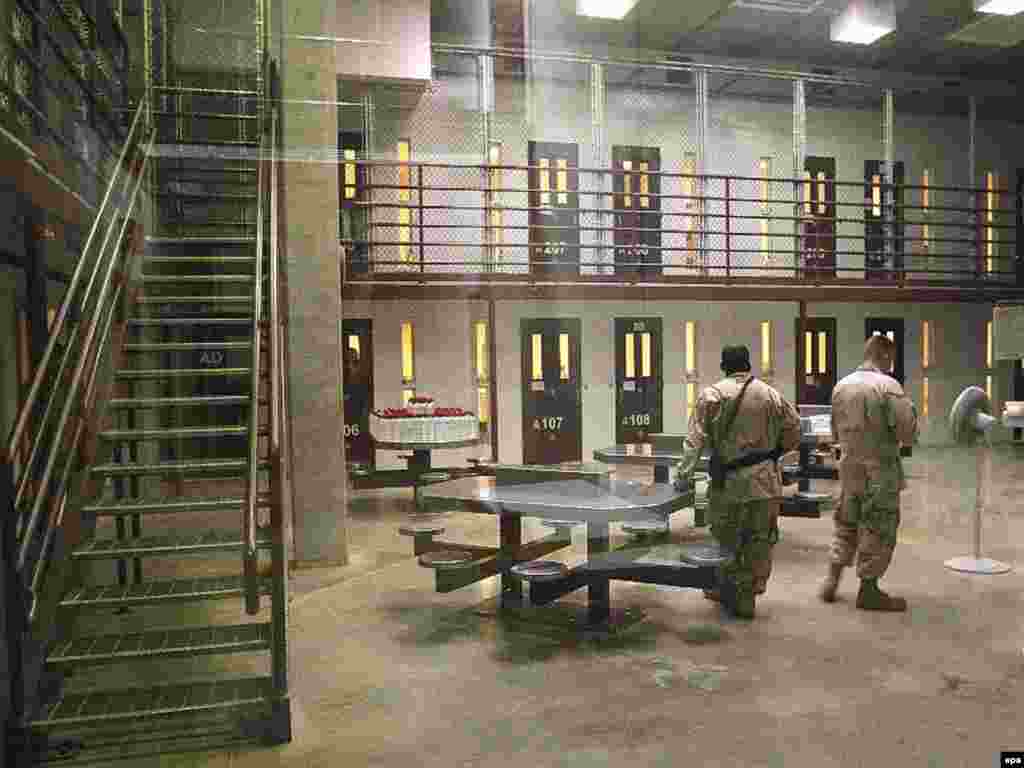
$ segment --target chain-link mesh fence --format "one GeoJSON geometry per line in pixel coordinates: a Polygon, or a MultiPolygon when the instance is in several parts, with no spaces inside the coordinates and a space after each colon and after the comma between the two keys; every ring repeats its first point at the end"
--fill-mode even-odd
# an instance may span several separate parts
{"type": "Polygon", "coordinates": [[[338,111],[346,130],[365,131],[372,112],[366,206],[371,226],[365,238],[376,272],[420,272],[424,274],[543,274],[545,253],[559,251],[571,274],[649,279],[725,278],[839,280],[942,280],[1010,269],[1014,252],[1012,208],[1005,169],[995,172],[992,191],[968,192],[940,146],[935,157],[907,148],[921,146],[905,133],[947,135],[967,121],[953,117],[936,118],[895,112],[893,187],[886,186],[883,93],[877,89],[808,83],[803,165],[795,173],[793,83],[787,79],[709,72],[705,99],[699,99],[695,74],[653,66],[537,60],[530,67],[486,66],[479,56],[447,54],[435,61],[435,79],[424,92],[376,85],[369,99],[348,93],[338,111]],[[552,219],[543,201],[561,197],[569,199],[552,219]],[[707,109],[708,138],[702,147],[699,126],[702,104],[707,109]],[[568,157],[568,174],[556,171],[568,157]]]}

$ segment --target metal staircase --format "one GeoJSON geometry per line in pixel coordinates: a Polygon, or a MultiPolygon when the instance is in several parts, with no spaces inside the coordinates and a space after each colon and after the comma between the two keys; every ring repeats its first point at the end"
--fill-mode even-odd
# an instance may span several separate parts
{"type": "MultiPolygon", "coordinates": [[[[7,766],[84,762],[244,743],[282,743],[291,740],[287,666],[287,549],[284,526],[288,487],[284,336],[277,223],[279,130],[274,98],[258,99],[258,134],[219,153],[217,143],[205,144],[202,160],[169,151],[154,155],[154,117],[142,104],[56,321],[48,348],[0,464],[0,514],[4,515],[2,563],[12,700],[7,734],[7,766]]],[[[272,63],[267,59],[262,82],[277,82],[272,63]]]]}

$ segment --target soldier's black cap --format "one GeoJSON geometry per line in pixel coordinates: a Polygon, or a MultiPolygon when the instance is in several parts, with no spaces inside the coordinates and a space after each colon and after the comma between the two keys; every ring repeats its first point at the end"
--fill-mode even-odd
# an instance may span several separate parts
{"type": "Polygon", "coordinates": [[[721,368],[726,375],[730,375],[739,372],[747,372],[751,371],[750,353],[748,348],[744,345],[735,345],[723,347],[721,358],[721,368]]]}

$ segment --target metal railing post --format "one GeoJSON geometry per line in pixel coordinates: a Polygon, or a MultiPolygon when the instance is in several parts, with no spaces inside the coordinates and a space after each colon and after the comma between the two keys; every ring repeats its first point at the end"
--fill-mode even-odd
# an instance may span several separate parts
{"type": "Polygon", "coordinates": [[[423,196],[424,192],[423,179],[423,166],[419,164],[417,179],[417,198],[418,204],[417,219],[419,234],[419,251],[420,273],[425,272],[424,232],[423,211],[423,196]]]}
{"type": "Polygon", "coordinates": [[[1017,169],[1016,174],[1015,203],[1016,216],[1015,225],[1015,253],[1016,283],[1018,287],[1024,287],[1024,169],[1017,169]]]}
{"type": "Polygon", "coordinates": [[[731,272],[731,232],[730,187],[730,177],[725,177],[725,195],[724,206],[725,218],[725,258],[726,278],[729,279],[731,272]]]}

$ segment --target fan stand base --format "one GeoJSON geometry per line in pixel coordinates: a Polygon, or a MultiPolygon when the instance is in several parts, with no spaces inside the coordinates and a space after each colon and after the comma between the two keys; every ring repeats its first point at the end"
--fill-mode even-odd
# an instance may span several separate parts
{"type": "Polygon", "coordinates": [[[986,558],[964,557],[951,558],[944,563],[945,567],[958,572],[993,575],[996,574],[1006,573],[1012,570],[1012,566],[1002,562],[986,558]]]}

